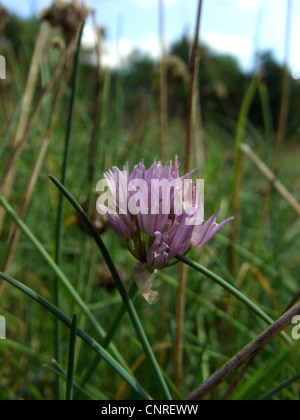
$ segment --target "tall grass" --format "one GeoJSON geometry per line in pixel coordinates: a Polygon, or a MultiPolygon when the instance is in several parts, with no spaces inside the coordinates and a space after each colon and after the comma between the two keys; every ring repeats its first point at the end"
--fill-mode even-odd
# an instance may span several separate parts
{"type": "MultiPolygon", "coordinates": [[[[201,251],[191,250],[188,256],[177,256],[175,264],[157,273],[155,289],[160,291],[157,302],[150,306],[139,296],[131,273],[135,260],[113,231],[95,215],[95,182],[111,165],[144,160],[150,162],[160,155],[170,160],[176,152],[184,163],[186,171],[197,166],[199,144],[193,144],[197,111],[198,39],[202,1],[200,1],[192,63],[188,126],[180,117],[169,121],[167,137],[165,122],[167,111],[162,105],[161,112],[148,106],[146,111],[139,109],[141,125],[128,134],[122,100],[115,103],[109,99],[113,89],[111,72],[98,67],[96,100],[92,112],[84,90],[75,88],[81,83],[80,41],[67,46],[60,54],[55,65],[48,58],[48,51],[33,55],[29,80],[10,53],[14,73],[13,93],[4,98],[12,111],[8,122],[1,114],[0,134],[1,178],[0,205],[4,216],[0,244],[1,313],[7,320],[7,340],[0,340],[0,399],[35,399],[97,400],[120,399],[228,399],[299,400],[299,344],[292,336],[292,318],[299,314],[299,196],[296,189],[299,157],[295,148],[281,145],[281,170],[276,178],[264,161],[270,161],[270,143],[275,136],[271,122],[272,113],[266,88],[260,81],[260,75],[255,76],[241,105],[239,119],[232,130],[216,123],[201,127],[205,155],[206,207],[210,214],[222,205],[222,216],[236,216],[231,232],[228,225],[201,251]],[[266,132],[261,133],[249,122],[248,113],[256,91],[260,94],[266,132]],[[25,112],[19,94],[32,100],[31,113],[25,112]],[[274,187],[267,200],[265,190],[271,181],[274,187]],[[44,80],[42,91],[38,90],[40,73],[44,80]],[[6,186],[10,169],[14,175],[6,186]],[[68,86],[67,75],[74,74],[68,86]],[[186,135],[186,144],[182,140],[182,133],[186,135]]],[[[160,94],[164,105],[167,98],[167,87],[162,60],[160,94]]],[[[122,78],[118,75],[117,98],[123,98],[122,78]]],[[[101,38],[98,31],[97,55],[101,56],[101,38]]]]}

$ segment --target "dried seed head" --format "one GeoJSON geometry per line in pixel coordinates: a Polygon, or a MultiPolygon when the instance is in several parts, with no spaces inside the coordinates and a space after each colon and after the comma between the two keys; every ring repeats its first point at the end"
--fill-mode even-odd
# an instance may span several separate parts
{"type": "Polygon", "coordinates": [[[53,38],[51,43],[53,48],[60,51],[61,50],[63,50],[65,46],[65,41],[64,43],[63,39],[58,36],[57,36],[53,38]]]}
{"type": "Polygon", "coordinates": [[[170,55],[165,58],[165,60],[167,79],[168,83],[183,84],[189,81],[190,79],[190,75],[187,67],[183,60],[178,56],[174,55],[170,55]]]}
{"type": "Polygon", "coordinates": [[[225,84],[222,82],[218,80],[213,80],[212,82],[208,84],[203,87],[203,93],[207,96],[211,98],[220,100],[224,100],[228,97],[229,93],[227,88],[225,84]]]}
{"type": "Polygon", "coordinates": [[[9,15],[6,9],[0,4],[0,32],[3,29],[9,18],[9,15]]]}
{"type": "Polygon", "coordinates": [[[51,26],[61,28],[68,43],[75,37],[81,26],[83,24],[90,12],[89,6],[85,3],[81,3],[77,0],[68,1],[60,0],[55,0],[51,7],[43,11],[41,15],[41,20],[45,20],[49,22],[51,26]]]}

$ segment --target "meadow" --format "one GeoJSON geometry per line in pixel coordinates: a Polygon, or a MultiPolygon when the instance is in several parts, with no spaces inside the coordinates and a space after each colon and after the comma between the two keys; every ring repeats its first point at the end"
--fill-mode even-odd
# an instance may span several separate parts
{"type": "Polygon", "coordinates": [[[172,49],[172,58],[182,50],[180,78],[174,81],[174,63],[168,64],[167,55],[159,64],[137,54],[122,71],[89,64],[91,53],[100,61],[103,32],[95,25],[98,42],[95,52],[81,50],[82,29],[89,10],[75,8],[66,9],[74,18],[65,23],[58,10],[47,11],[42,21],[35,18],[29,21],[7,16],[0,6],[0,54],[6,58],[7,78],[0,81],[0,315],[6,319],[6,340],[0,340],[0,400],[116,400],[155,399],[298,400],[300,394],[299,329],[296,322],[299,318],[300,210],[299,83],[291,78],[286,67],[281,67],[270,58],[250,74],[244,75],[232,58],[221,59],[199,44],[198,30],[193,40],[181,39],[172,49]],[[128,162],[130,169],[143,159],[148,168],[156,158],[166,164],[177,155],[181,163],[180,174],[199,168],[193,178],[205,179],[205,214],[213,215],[221,206],[218,222],[234,216],[202,249],[190,249],[189,254],[176,256],[173,264],[158,271],[153,287],[160,294],[151,306],[137,292],[132,269],[136,261],[123,240],[118,237],[107,220],[96,212],[96,184],[112,166],[122,167],[128,162]]]}

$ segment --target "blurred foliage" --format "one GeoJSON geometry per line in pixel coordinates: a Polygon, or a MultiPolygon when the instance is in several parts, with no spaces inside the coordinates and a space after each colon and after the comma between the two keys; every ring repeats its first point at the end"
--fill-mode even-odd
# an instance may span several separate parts
{"type": "MultiPolygon", "coordinates": [[[[213,122],[220,125],[226,129],[233,127],[238,118],[238,113],[247,87],[254,74],[255,70],[247,74],[241,70],[235,58],[215,53],[205,45],[200,45],[201,55],[199,73],[199,78],[201,109],[204,122],[213,122]]],[[[141,102],[146,98],[152,105],[158,109],[159,99],[159,64],[141,52],[135,51],[126,60],[121,67],[110,71],[110,101],[122,100],[125,112],[124,121],[132,119],[132,115],[139,111],[141,102]],[[118,96],[122,90],[122,99],[118,96]]],[[[16,16],[12,15],[5,27],[4,38],[0,44],[13,50],[17,59],[21,66],[25,78],[39,27],[39,21],[35,18],[24,20],[16,16]]],[[[283,66],[276,62],[271,53],[265,52],[256,57],[254,68],[263,70],[263,81],[267,90],[269,101],[269,112],[272,117],[272,128],[275,133],[278,124],[280,104],[282,91],[283,66]]],[[[95,60],[94,50],[83,53],[84,62],[81,69],[82,75],[79,90],[81,96],[85,102],[86,107],[92,115],[97,93],[97,68],[92,64],[95,60]]],[[[181,80],[168,80],[169,120],[179,117],[185,118],[187,104],[188,86],[188,77],[181,80]]],[[[290,76],[290,105],[287,128],[287,133],[291,138],[293,133],[297,131],[300,123],[300,83],[290,76]]],[[[173,44],[168,52],[168,56],[177,58],[181,69],[185,66],[188,75],[189,69],[189,59],[191,44],[188,37],[184,36],[173,44]]],[[[250,120],[258,129],[265,130],[260,93],[256,94],[250,113],[250,120]]]]}
{"type": "Polygon", "coordinates": [[[38,33],[40,24],[38,19],[33,17],[33,18],[26,20],[20,18],[15,15],[10,15],[9,19],[5,27],[5,36],[7,40],[11,43],[16,54],[18,56],[22,55],[22,53],[33,50],[38,33]]]}
{"type": "MultiPolygon", "coordinates": [[[[70,160],[66,185],[84,206],[95,185],[88,182],[90,143],[95,127],[99,122],[98,150],[95,154],[96,176],[100,176],[104,168],[124,164],[128,159],[130,167],[143,157],[147,166],[158,154],[159,128],[159,64],[139,52],[132,54],[119,69],[105,70],[102,75],[101,114],[97,120],[97,98],[99,84],[94,52],[83,50],[71,146],[70,160]]],[[[235,285],[275,319],[286,307],[298,290],[300,252],[299,221],[294,212],[275,192],[268,196],[268,183],[245,158],[243,187],[241,194],[240,236],[237,254],[240,270],[235,285]]],[[[187,290],[184,355],[185,379],[183,392],[185,396],[265,327],[244,307],[215,284],[190,269],[187,290]]],[[[206,199],[209,212],[221,205],[224,214],[230,215],[233,179],[233,142],[242,101],[253,74],[244,74],[233,57],[219,56],[202,44],[199,77],[201,111],[205,126],[203,134],[205,158],[206,199]]],[[[16,290],[6,286],[4,290],[2,312],[7,315],[10,339],[0,348],[0,398],[50,399],[54,397],[54,377],[45,371],[45,364],[53,358],[53,319],[16,290]]],[[[110,279],[104,270],[103,261],[69,205],[65,205],[64,222],[64,251],[63,270],[105,329],[110,327],[119,308],[120,299],[116,290],[110,290],[110,279]]],[[[38,19],[22,20],[12,15],[0,43],[0,54],[7,55],[8,79],[0,85],[0,127],[1,131],[0,152],[1,157],[0,174],[11,157],[13,137],[18,119],[18,104],[23,95],[32,53],[39,29],[38,19]]],[[[52,253],[55,230],[58,195],[49,182],[48,173],[60,174],[71,90],[70,86],[65,91],[55,123],[50,146],[36,186],[26,224],[48,251],[52,253]]],[[[264,98],[261,89],[255,97],[250,117],[248,142],[267,163],[270,155],[267,144],[261,140],[276,132],[282,92],[283,69],[268,52],[256,57],[255,68],[263,68],[264,98]]],[[[168,287],[166,295],[154,306],[146,306],[140,298],[135,303],[151,344],[167,344],[166,354],[157,353],[166,374],[173,378],[174,303],[176,299],[178,267],[173,265],[157,278],[156,286],[163,297],[163,285],[168,287]]],[[[185,36],[169,48],[167,64],[170,133],[169,156],[182,155],[188,90],[190,41],[185,36]]],[[[280,343],[275,341],[251,365],[238,392],[253,398],[254,386],[257,398],[299,373],[299,363],[286,356],[280,343]],[[271,368],[264,370],[270,361],[271,368]]],[[[52,299],[54,275],[43,260],[39,259],[30,242],[23,236],[20,241],[12,265],[13,276],[31,287],[48,300],[52,299]]],[[[40,115],[30,133],[27,145],[18,163],[17,174],[10,202],[16,210],[20,208],[51,113],[51,101],[46,100],[40,115]]],[[[222,235],[202,252],[192,251],[191,258],[232,282],[227,266],[226,230],[222,235]]],[[[280,181],[299,196],[299,149],[293,144],[285,147],[281,157],[280,181]]],[[[95,372],[88,389],[98,398],[114,398],[121,380],[103,363],[95,372]]],[[[124,321],[117,332],[114,343],[130,366],[141,360],[141,350],[130,324],[124,321]]],[[[131,279],[134,261],[118,238],[108,229],[103,238],[118,268],[122,267],[122,277],[131,279]]],[[[42,60],[35,93],[37,97],[49,79],[62,51],[59,42],[50,40],[42,60]]],[[[299,82],[290,79],[291,91],[288,127],[288,141],[293,138],[299,126],[299,82]]],[[[136,372],[138,380],[146,384],[154,398],[160,396],[149,365],[145,360],[136,372]]],[[[79,342],[77,370],[78,380],[91,365],[92,359],[88,349],[79,342]]],[[[11,228],[9,220],[0,241],[0,260],[5,257],[11,228]]],[[[71,316],[75,309],[73,300],[63,290],[62,310],[71,316]]],[[[279,394],[280,399],[299,399],[299,384],[279,394]]],[[[80,323],[88,333],[95,333],[91,324],[82,316],[80,323]]],[[[214,393],[214,399],[223,398],[229,382],[214,393]]],[[[63,348],[68,349],[69,331],[63,328],[63,348]]],[[[121,397],[135,397],[128,388],[121,397]]],[[[196,152],[193,157],[194,167],[198,165],[196,152]]],[[[67,357],[67,350],[64,355],[64,367],[67,357]]]]}

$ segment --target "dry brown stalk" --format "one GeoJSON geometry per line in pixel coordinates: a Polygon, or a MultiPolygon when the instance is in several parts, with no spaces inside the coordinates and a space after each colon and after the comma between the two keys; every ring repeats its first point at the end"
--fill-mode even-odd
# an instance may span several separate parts
{"type": "Polygon", "coordinates": [[[88,164],[88,178],[90,182],[93,182],[94,172],[94,165],[96,146],[97,138],[99,130],[99,126],[101,117],[101,109],[103,89],[103,73],[101,64],[102,48],[102,36],[101,31],[97,24],[95,12],[92,13],[92,14],[95,33],[97,42],[96,43],[97,65],[97,97],[95,109],[94,123],[94,127],[92,135],[89,149],[88,164]]]}
{"type": "MultiPolygon", "coordinates": [[[[63,71],[63,73],[57,93],[53,103],[49,124],[46,135],[42,141],[40,150],[32,173],[21,209],[19,213],[19,217],[23,220],[26,214],[31,201],[39,174],[46,155],[51,138],[54,126],[57,110],[60,104],[64,89],[66,85],[69,72],[70,62],[68,62],[63,71]]],[[[21,233],[18,227],[14,224],[10,237],[9,247],[6,256],[3,269],[2,271],[5,273],[9,272],[10,265],[21,233]]],[[[1,286],[0,288],[0,294],[1,292],[1,286]]]]}
{"type": "Polygon", "coordinates": [[[187,397],[187,400],[202,400],[242,366],[257,356],[266,345],[288,327],[291,325],[292,320],[295,316],[300,315],[300,303],[296,305],[282,316],[262,333],[245,347],[202,384],[200,387],[187,397]]]}
{"type": "Polygon", "coordinates": [[[160,157],[161,161],[165,163],[167,158],[167,131],[168,121],[167,86],[167,81],[166,58],[165,48],[164,31],[164,7],[163,0],[159,0],[159,5],[160,39],[161,51],[160,74],[160,157]]]}
{"type": "Polygon", "coordinates": [[[241,143],[241,149],[243,152],[252,162],[267,179],[285,200],[296,212],[300,217],[300,204],[281,182],[277,179],[275,175],[265,164],[251,149],[248,145],[241,143]]]}
{"type": "MultiPolygon", "coordinates": [[[[187,131],[185,147],[185,163],[184,168],[186,173],[190,170],[192,150],[192,140],[197,112],[198,86],[199,62],[199,37],[203,0],[199,0],[197,18],[196,28],[190,63],[191,76],[189,94],[187,125],[187,131]]],[[[176,319],[175,342],[175,352],[174,356],[175,360],[175,384],[178,390],[182,389],[183,368],[183,330],[184,318],[185,296],[187,270],[186,265],[180,262],[179,267],[178,285],[176,303],[176,319]]]]}
{"type": "MultiPolygon", "coordinates": [[[[31,63],[28,77],[22,102],[18,126],[15,138],[13,144],[14,148],[17,148],[22,141],[22,139],[26,130],[31,105],[36,83],[39,67],[40,60],[47,41],[50,29],[48,23],[44,22],[41,25],[39,34],[36,43],[31,63]]],[[[0,192],[5,199],[9,199],[9,198],[15,175],[15,165],[13,165],[9,174],[0,185],[0,192]]],[[[0,235],[1,233],[5,213],[4,209],[0,208],[0,235]]]]}
{"type": "Polygon", "coordinates": [[[285,39],[285,54],[283,72],[283,77],[282,94],[280,106],[280,110],[278,126],[276,138],[276,143],[275,147],[274,156],[272,168],[274,172],[276,171],[279,161],[281,146],[284,141],[285,137],[289,111],[290,99],[290,76],[288,68],[289,55],[291,40],[292,4],[292,0],[288,0],[287,3],[286,28],[285,39]]]}
{"type": "MultiPolygon", "coordinates": [[[[70,57],[70,53],[74,50],[75,45],[75,41],[68,46],[56,67],[52,75],[50,80],[41,93],[34,110],[31,116],[29,121],[26,126],[22,128],[22,136],[17,137],[18,141],[17,141],[8,165],[5,171],[0,184],[0,191],[2,195],[5,199],[9,198],[10,193],[13,183],[17,165],[18,160],[21,154],[26,143],[32,128],[35,124],[36,120],[39,115],[46,97],[53,87],[59,75],[70,57]]],[[[1,232],[2,225],[5,212],[3,209],[0,209],[0,234],[1,232]]]]}

